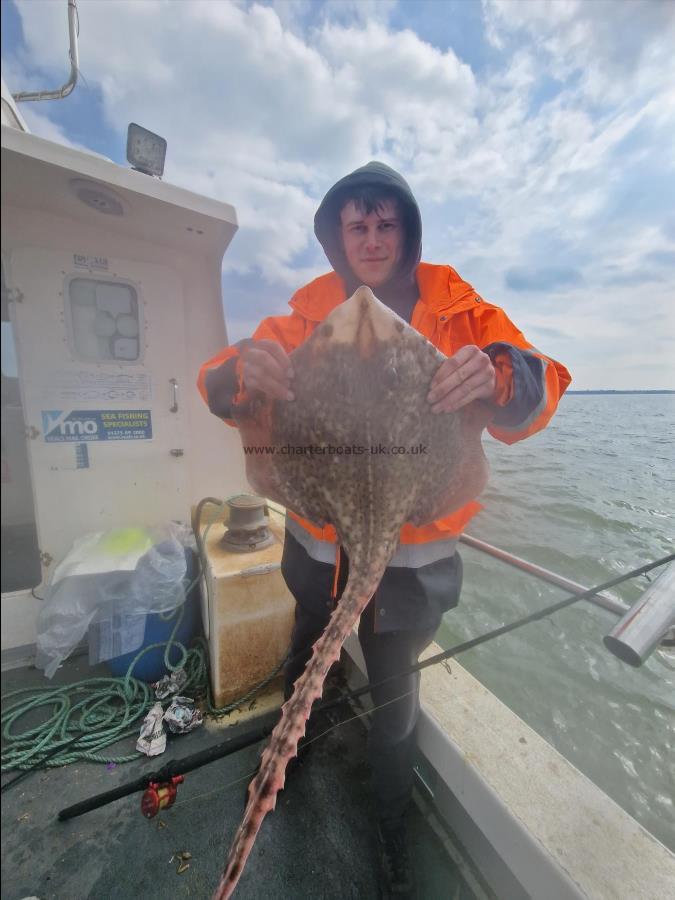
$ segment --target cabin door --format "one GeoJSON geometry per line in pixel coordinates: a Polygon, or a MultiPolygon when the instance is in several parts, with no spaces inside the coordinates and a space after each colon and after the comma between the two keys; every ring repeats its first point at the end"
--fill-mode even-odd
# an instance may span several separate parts
{"type": "Polygon", "coordinates": [[[44,570],[63,557],[75,539],[87,532],[189,519],[186,461],[186,415],[182,399],[187,384],[184,339],[184,291],[178,275],[169,267],[140,261],[116,259],[26,246],[10,252],[11,285],[18,293],[13,304],[19,371],[39,544],[44,570]]]}

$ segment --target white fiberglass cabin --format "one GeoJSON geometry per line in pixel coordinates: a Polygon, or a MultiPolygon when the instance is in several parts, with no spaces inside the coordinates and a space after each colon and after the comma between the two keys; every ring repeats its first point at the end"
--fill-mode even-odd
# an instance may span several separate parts
{"type": "MultiPolygon", "coordinates": [[[[28,133],[14,102],[2,84],[2,491],[2,665],[21,665],[31,661],[42,586],[75,539],[88,532],[175,520],[190,523],[191,508],[206,496],[225,498],[247,488],[238,435],[211,416],[194,388],[199,365],[227,342],[221,295],[221,261],[237,227],[235,209],[92,154],[76,151],[28,133]]],[[[421,685],[424,708],[419,734],[421,794],[431,806],[439,835],[448,823],[499,900],[564,900],[583,897],[658,900],[674,894],[674,856],[454,661],[450,670],[440,665],[425,671],[421,685]]],[[[363,669],[356,639],[348,645],[355,682],[363,669]]],[[[462,856],[445,841],[449,853],[463,867],[462,856]]]]}
{"type": "Polygon", "coordinates": [[[34,645],[37,602],[31,590],[48,579],[51,568],[82,533],[175,520],[190,522],[190,507],[206,494],[228,496],[245,487],[238,437],[209,414],[194,386],[200,363],[226,343],[221,286],[221,259],[237,228],[235,209],[94,155],[73,150],[23,131],[3,82],[2,143],[2,521],[3,557],[2,588],[2,653],[34,645]]]}

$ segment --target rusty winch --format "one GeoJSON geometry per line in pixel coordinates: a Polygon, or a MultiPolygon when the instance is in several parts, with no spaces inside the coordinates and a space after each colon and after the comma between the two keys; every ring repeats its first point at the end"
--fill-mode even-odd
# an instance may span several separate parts
{"type": "Polygon", "coordinates": [[[269,529],[268,519],[266,515],[266,501],[257,495],[242,494],[228,500],[229,519],[222,541],[223,548],[231,552],[251,552],[265,548],[275,541],[269,529]]]}

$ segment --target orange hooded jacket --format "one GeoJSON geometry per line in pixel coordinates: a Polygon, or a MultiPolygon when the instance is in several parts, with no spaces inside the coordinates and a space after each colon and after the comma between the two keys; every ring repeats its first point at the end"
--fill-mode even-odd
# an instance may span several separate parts
{"type": "MultiPolygon", "coordinates": [[[[473,344],[489,353],[497,374],[495,395],[496,413],[488,432],[509,445],[544,428],[556,410],[559,399],[572,380],[564,366],[538,352],[499,307],[486,302],[449,266],[419,263],[415,273],[420,296],[413,310],[411,324],[446,356],[451,356],[463,346],[473,344]]],[[[297,291],[290,301],[291,315],[267,317],[254,332],[253,340],[271,339],[279,343],[288,354],[304,342],[336,305],[346,300],[344,283],[336,273],[332,272],[316,279],[297,291]]],[[[482,508],[478,502],[472,501],[450,515],[424,526],[403,525],[400,536],[400,544],[419,544],[458,536],[472,517],[482,508]]],[[[224,349],[201,367],[197,385],[204,399],[208,403],[206,380],[208,373],[239,354],[239,347],[234,345],[224,349]]],[[[335,543],[338,537],[331,525],[320,528],[289,511],[294,520],[316,540],[335,543]]],[[[224,418],[227,423],[234,426],[232,419],[224,418]]]]}

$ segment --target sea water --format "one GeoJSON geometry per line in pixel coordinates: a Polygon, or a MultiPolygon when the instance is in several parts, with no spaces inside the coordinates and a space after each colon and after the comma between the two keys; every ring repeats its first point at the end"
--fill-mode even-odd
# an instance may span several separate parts
{"type": "MultiPolygon", "coordinates": [[[[469,524],[466,532],[590,588],[674,551],[675,538],[675,395],[659,394],[565,395],[553,420],[543,432],[509,447],[489,437],[484,443],[491,469],[490,482],[481,499],[485,509],[469,524]]],[[[617,621],[617,616],[584,600],[572,607],[462,654],[457,660],[554,747],[667,846],[675,852],[675,655],[656,653],[638,670],[620,661],[605,648],[602,639],[617,621]]],[[[497,627],[564,598],[564,592],[477,551],[463,547],[464,584],[460,606],[446,615],[437,638],[444,648],[497,627]]],[[[648,584],[644,577],[623,584],[606,593],[632,604],[648,584]]]]}

